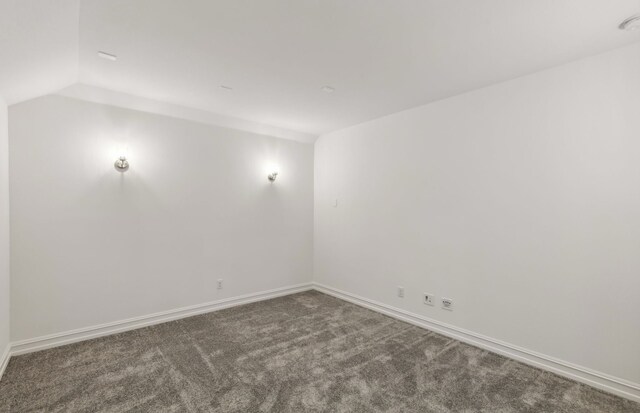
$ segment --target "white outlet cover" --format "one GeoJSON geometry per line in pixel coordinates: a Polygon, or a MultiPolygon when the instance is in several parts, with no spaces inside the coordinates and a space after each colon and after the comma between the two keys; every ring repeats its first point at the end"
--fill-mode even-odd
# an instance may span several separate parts
{"type": "Polygon", "coordinates": [[[427,305],[433,306],[435,303],[435,298],[433,294],[425,293],[423,293],[423,302],[426,306],[427,305]]]}
{"type": "Polygon", "coordinates": [[[452,311],[454,306],[454,302],[453,299],[442,297],[441,300],[441,306],[442,308],[447,310],[452,311]]]}
{"type": "Polygon", "coordinates": [[[398,286],[398,290],[397,293],[398,297],[403,298],[404,298],[404,287],[400,286],[398,286]]]}

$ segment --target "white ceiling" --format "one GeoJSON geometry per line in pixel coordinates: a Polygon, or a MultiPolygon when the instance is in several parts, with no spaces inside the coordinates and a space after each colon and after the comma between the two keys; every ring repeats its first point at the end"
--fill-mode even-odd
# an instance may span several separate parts
{"type": "MultiPolygon", "coordinates": [[[[640,12],[640,0],[215,0],[81,0],[79,17],[79,71],[72,74],[83,84],[245,120],[282,129],[316,135],[516,77],[639,41],[640,33],[618,31],[617,26],[624,18],[640,12]],[[118,55],[116,63],[96,57],[99,50],[118,55]],[[321,91],[324,84],[336,88],[332,94],[321,91]],[[222,90],[221,85],[233,87],[232,91],[222,90]]],[[[19,64],[9,64],[9,72],[26,70],[34,81],[49,76],[47,67],[73,64],[69,51],[78,46],[71,21],[79,15],[64,8],[74,3],[70,0],[14,0],[7,3],[47,4],[48,9],[30,10],[41,24],[13,30],[24,35],[0,41],[1,52],[7,47],[20,57],[19,64]],[[45,56],[40,59],[24,59],[19,50],[36,37],[45,56]],[[67,44],[56,53],[58,43],[67,44]],[[64,38],[62,43],[48,33],[64,38]],[[65,3],[60,9],[51,6],[65,3]]],[[[0,63],[0,90],[10,102],[17,98],[6,96],[5,63],[0,63]]],[[[13,19],[2,17],[2,26],[13,19]]],[[[30,96],[12,91],[11,96],[30,96]]],[[[59,75],[59,83],[69,83],[59,75]]]]}
{"type": "Polygon", "coordinates": [[[0,95],[7,103],[14,103],[51,93],[77,81],[78,77],[79,7],[79,0],[0,0],[0,95]]]}

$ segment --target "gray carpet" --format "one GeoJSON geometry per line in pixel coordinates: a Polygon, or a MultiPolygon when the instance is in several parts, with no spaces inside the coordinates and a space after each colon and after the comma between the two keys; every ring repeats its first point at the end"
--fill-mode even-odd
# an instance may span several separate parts
{"type": "Polygon", "coordinates": [[[124,333],[12,358],[0,386],[0,412],[599,412],[640,412],[640,405],[373,312],[317,292],[298,294],[220,311],[124,333]]]}

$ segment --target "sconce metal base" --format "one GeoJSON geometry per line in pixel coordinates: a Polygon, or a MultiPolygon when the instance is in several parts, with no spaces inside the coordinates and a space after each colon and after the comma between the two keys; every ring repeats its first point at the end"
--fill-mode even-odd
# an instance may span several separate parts
{"type": "Polygon", "coordinates": [[[120,157],[115,163],[114,165],[116,169],[120,172],[126,172],[129,168],[129,163],[125,157],[120,157]]]}
{"type": "Polygon", "coordinates": [[[276,180],[278,173],[276,172],[274,172],[268,175],[268,179],[270,182],[274,182],[276,180]]]}

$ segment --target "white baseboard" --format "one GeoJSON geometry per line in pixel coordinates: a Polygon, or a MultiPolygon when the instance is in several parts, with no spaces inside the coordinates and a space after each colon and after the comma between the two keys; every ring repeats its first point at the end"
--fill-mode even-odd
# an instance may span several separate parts
{"type": "Polygon", "coordinates": [[[640,384],[618,378],[539,353],[450,325],[413,313],[343,291],[318,283],[313,283],[315,290],[412,324],[478,347],[557,374],[622,397],[635,401],[640,403],[640,384]]]}
{"type": "Polygon", "coordinates": [[[11,343],[5,350],[0,359],[0,380],[11,356],[24,354],[153,325],[250,303],[292,294],[313,289],[409,323],[453,338],[458,340],[508,357],[635,401],[640,402],[640,384],[617,378],[551,357],[422,316],[318,283],[307,283],[239,296],[211,302],[128,319],[11,343]]]}
{"type": "Polygon", "coordinates": [[[312,289],[312,283],[301,284],[259,292],[176,309],[104,324],[39,337],[15,342],[10,344],[10,356],[14,356],[42,350],[104,336],[136,329],[179,319],[232,307],[292,294],[312,289]]]}
{"type": "Polygon", "coordinates": [[[9,361],[11,355],[10,353],[11,345],[7,344],[6,348],[4,349],[2,354],[0,357],[0,378],[1,380],[9,361]]]}

